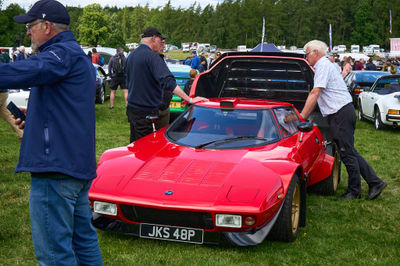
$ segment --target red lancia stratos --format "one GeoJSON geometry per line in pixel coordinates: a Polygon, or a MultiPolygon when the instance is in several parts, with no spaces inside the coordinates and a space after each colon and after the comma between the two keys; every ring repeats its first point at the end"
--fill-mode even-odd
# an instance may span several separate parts
{"type": "Polygon", "coordinates": [[[306,226],[306,192],[311,189],[322,194],[331,195],[335,193],[340,177],[340,163],[337,151],[324,130],[324,121],[317,110],[311,117],[312,122],[302,120],[298,111],[302,106],[312,85],[313,71],[301,55],[277,53],[231,53],[224,55],[216,61],[210,70],[199,75],[192,86],[191,94],[209,97],[211,101],[190,105],[170,126],[159,130],[127,146],[108,150],[101,157],[98,164],[98,176],[93,182],[89,195],[93,211],[93,225],[99,229],[147,238],[200,244],[228,242],[239,246],[258,245],[267,238],[282,241],[295,241],[299,226],[306,226]]]}

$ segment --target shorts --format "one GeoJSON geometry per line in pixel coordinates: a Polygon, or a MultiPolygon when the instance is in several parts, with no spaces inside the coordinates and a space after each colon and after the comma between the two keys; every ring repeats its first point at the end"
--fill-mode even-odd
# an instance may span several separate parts
{"type": "Polygon", "coordinates": [[[125,77],[114,77],[111,79],[111,83],[110,88],[112,90],[117,90],[118,86],[119,85],[122,90],[123,90],[127,89],[126,85],[126,81],[125,77]]]}

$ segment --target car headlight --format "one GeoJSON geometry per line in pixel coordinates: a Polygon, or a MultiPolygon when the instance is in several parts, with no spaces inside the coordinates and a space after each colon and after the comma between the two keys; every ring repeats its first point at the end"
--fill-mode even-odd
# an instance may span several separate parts
{"type": "Polygon", "coordinates": [[[215,216],[216,222],[216,226],[222,227],[241,228],[242,226],[242,219],[241,215],[223,214],[216,214],[216,218],[215,216]]]}
{"type": "Polygon", "coordinates": [[[388,114],[396,115],[400,114],[399,110],[389,109],[388,112],[388,114]]]}
{"type": "Polygon", "coordinates": [[[104,202],[98,201],[94,201],[94,206],[93,204],[94,210],[94,212],[107,215],[116,216],[117,214],[117,205],[113,203],[104,202]]]}

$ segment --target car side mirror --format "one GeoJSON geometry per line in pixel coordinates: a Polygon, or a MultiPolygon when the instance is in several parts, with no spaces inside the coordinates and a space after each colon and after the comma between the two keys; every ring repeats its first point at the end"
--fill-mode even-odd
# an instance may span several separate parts
{"type": "Polygon", "coordinates": [[[310,122],[302,122],[300,123],[299,123],[297,127],[300,132],[310,132],[312,129],[313,128],[313,124],[310,122]]]}
{"type": "Polygon", "coordinates": [[[301,142],[303,141],[303,138],[304,132],[310,132],[312,130],[313,126],[314,125],[310,122],[302,122],[300,123],[299,123],[297,127],[298,129],[301,133],[298,141],[301,142]]]}
{"type": "Polygon", "coordinates": [[[147,121],[151,123],[152,123],[153,131],[154,132],[156,131],[155,124],[156,124],[158,119],[159,119],[159,116],[157,115],[147,115],[146,118],[147,121]]]}

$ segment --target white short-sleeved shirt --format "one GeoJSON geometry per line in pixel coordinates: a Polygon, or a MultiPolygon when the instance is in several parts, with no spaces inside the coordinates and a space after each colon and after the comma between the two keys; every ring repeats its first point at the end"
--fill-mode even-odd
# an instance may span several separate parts
{"type": "Polygon", "coordinates": [[[321,112],[324,117],[328,115],[336,113],[339,110],[345,105],[352,102],[352,98],[343,79],[341,75],[335,67],[334,64],[325,57],[321,57],[318,61],[314,66],[315,71],[314,82],[314,87],[318,87],[322,89],[320,96],[318,99],[318,104],[321,112]]]}

